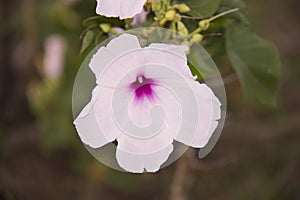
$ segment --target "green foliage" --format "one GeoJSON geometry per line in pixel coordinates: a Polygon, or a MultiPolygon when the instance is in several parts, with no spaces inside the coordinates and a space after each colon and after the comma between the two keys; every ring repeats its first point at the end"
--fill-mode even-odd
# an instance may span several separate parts
{"type": "MultiPolygon", "coordinates": [[[[58,149],[69,148],[79,143],[76,137],[77,136],[72,122],[73,120],[72,116],[71,99],[72,89],[76,72],[80,63],[80,58],[77,56],[73,56],[79,54],[80,42],[78,38],[81,30],[80,24],[84,15],[85,10],[81,9],[80,12],[76,11],[75,5],[70,5],[60,1],[39,1],[37,7],[38,7],[37,18],[38,26],[42,28],[39,29],[39,39],[43,41],[50,36],[54,35],[58,35],[64,38],[66,43],[66,51],[64,55],[64,64],[63,73],[60,77],[53,79],[46,76],[42,73],[42,64],[37,61],[41,70],[40,79],[32,82],[28,91],[30,104],[32,111],[35,116],[41,132],[39,136],[40,142],[40,146],[43,150],[51,153],[58,149]]],[[[40,48],[40,52],[43,52],[41,44],[40,48]]]]}
{"type": "Polygon", "coordinates": [[[103,33],[99,26],[95,25],[91,25],[91,26],[86,28],[81,37],[82,39],[82,43],[80,51],[80,55],[81,54],[83,58],[87,56],[89,52],[91,52],[94,47],[98,45],[107,38],[107,35],[103,33]]]}
{"type": "Polygon", "coordinates": [[[238,22],[243,24],[247,24],[249,23],[247,18],[246,15],[246,4],[242,1],[244,0],[222,0],[218,9],[218,13],[226,11],[231,9],[238,8],[239,8],[239,12],[236,12],[229,15],[224,18],[227,18],[232,19],[238,22]]]}
{"type": "Polygon", "coordinates": [[[211,17],[217,10],[221,1],[222,0],[183,0],[179,1],[179,2],[187,4],[192,10],[193,11],[197,12],[198,16],[200,15],[202,17],[211,17]]]}
{"type": "MultiPolygon", "coordinates": [[[[235,70],[247,96],[265,104],[274,105],[276,101],[276,96],[278,88],[278,80],[280,69],[280,63],[278,53],[275,47],[250,31],[244,26],[249,24],[246,15],[245,3],[241,0],[180,0],[172,2],[184,3],[188,5],[192,11],[183,15],[197,16],[208,18],[216,14],[236,8],[240,9],[239,11],[223,17],[212,22],[210,28],[202,33],[203,35],[213,33],[221,33],[222,36],[205,37],[202,43],[209,52],[213,58],[226,55],[226,52],[234,70],[235,70]]],[[[78,43],[80,16],[86,15],[90,15],[90,8],[86,14],[78,13],[70,7],[52,2],[42,4],[43,8],[40,14],[41,18],[40,22],[47,25],[42,31],[42,36],[46,37],[53,32],[60,33],[66,36],[68,44],[68,51],[70,55],[66,58],[65,80],[55,84],[46,84],[42,86],[39,91],[41,95],[39,101],[34,101],[36,114],[39,118],[38,120],[42,130],[43,130],[42,141],[43,146],[48,149],[55,149],[71,143],[74,144],[74,128],[72,124],[72,119],[70,103],[71,96],[70,92],[73,84],[73,79],[78,68],[74,67],[80,65],[79,59],[74,57],[78,52],[76,43],[78,43]]],[[[126,22],[116,18],[108,18],[101,16],[93,16],[83,21],[82,45],[80,52],[83,58],[97,45],[109,37],[102,31],[99,25],[104,23],[109,24],[113,27],[130,28],[126,26],[126,22]]],[[[189,58],[191,62],[189,63],[193,74],[198,75],[199,79],[210,73],[210,69],[204,64],[199,61],[195,51],[191,51],[189,58]],[[200,70],[195,68],[191,63],[196,64],[200,70]]],[[[181,20],[190,32],[197,28],[199,20],[186,18],[181,20]]],[[[149,13],[147,23],[150,27],[154,22],[154,13],[149,13]]]]}
{"type": "Polygon", "coordinates": [[[122,27],[124,26],[124,22],[121,20],[117,18],[108,18],[101,16],[92,16],[94,17],[90,17],[84,20],[82,24],[84,25],[82,26],[88,27],[92,25],[104,23],[111,24],[113,26],[118,27],[122,27]]]}
{"type": "Polygon", "coordinates": [[[278,88],[278,82],[280,70],[280,61],[278,52],[275,46],[254,33],[250,32],[248,28],[237,23],[233,23],[226,28],[226,47],[228,55],[233,67],[236,71],[239,78],[243,86],[246,96],[257,99],[261,103],[269,105],[275,105],[278,88]]]}
{"type": "Polygon", "coordinates": [[[91,44],[92,44],[94,37],[94,32],[92,30],[88,30],[85,34],[82,41],[82,46],[80,52],[81,54],[86,51],[91,44]]]}
{"type": "Polygon", "coordinates": [[[202,59],[203,57],[198,55],[204,54],[203,49],[200,49],[198,45],[192,45],[191,48],[190,52],[188,55],[188,59],[189,63],[188,63],[193,75],[197,75],[199,81],[206,77],[207,76],[214,73],[214,70],[210,68],[209,62],[208,60],[204,60],[202,59]]]}
{"type": "Polygon", "coordinates": [[[125,23],[119,19],[117,18],[108,18],[101,16],[94,16],[86,19],[82,23],[84,27],[86,27],[81,36],[82,40],[82,44],[81,48],[80,53],[84,57],[96,46],[98,45],[107,38],[107,34],[104,33],[99,26],[101,24],[109,24],[113,27],[124,27],[125,23]]]}
{"type": "MultiPolygon", "coordinates": [[[[205,36],[202,45],[204,45],[214,58],[223,56],[227,54],[234,70],[235,70],[242,85],[246,96],[255,99],[264,104],[271,105],[275,105],[278,86],[278,82],[280,70],[280,60],[276,48],[271,44],[255,34],[249,31],[248,22],[246,15],[246,4],[241,0],[179,0],[172,2],[174,6],[177,3],[184,3],[191,8],[191,12],[185,14],[191,16],[204,17],[208,20],[213,16],[237,8],[240,10],[221,17],[216,20],[210,21],[212,25],[208,25],[207,30],[197,26],[201,19],[193,18],[184,18],[180,21],[176,21],[177,25],[183,25],[187,28],[185,35],[192,36],[200,32],[205,36]],[[221,33],[223,37],[212,37],[206,38],[205,34],[221,33]]],[[[107,38],[107,34],[103,33],[99,25],[104,24],[108,24],[112,27],[118,27],[130,29],[130,26],[126,26],[126,22],[115,18],[108,18],[101,16],[95,16],[84,20],[83,24],[86,28],[83,33],[83,38],[81,52],[82,55],[87,55],[88,52],[102,41],[107,38]]],[[[201,79],[198,69],[203,77],[210,73],[210,69],[198,60],[193,58],[198,57],[192,49],[189,56],[191,71],[201,79]],[[192,64],[197,64],[197,70],[192,64]]],[[[168,27],[170,23],[161,23],[165,19],[160,19],[160,27],[168,27]]],[[[175,16],[175,10],[161,11],[163,15],[172,11],[175,16]]],[[[160,18],[160,14],[155,17],[160,18]]]]}
{"type": "Polygon", "coordinates": [[[217,20],[212,26],[209,31],[224,33],[225,37],[223,37],[224,41],[222,39],[210,38],[203,43],[212,55],[214,58],[226,53],[231,63],[233,68],[236,72],[239,79],[242,84],[245,94],[248,98],[255,99],[261,103],[267,105],[276,105],[276,98],[279,84],[280,66],[280,61],[279,54],[275,46],[249,30],[249,23],[246,14],[246,4],[241,0],[222,0],[216,13],[221,13],[230,9],[239,8],[239,11],[225,16],[221,19],[217,20]]]}

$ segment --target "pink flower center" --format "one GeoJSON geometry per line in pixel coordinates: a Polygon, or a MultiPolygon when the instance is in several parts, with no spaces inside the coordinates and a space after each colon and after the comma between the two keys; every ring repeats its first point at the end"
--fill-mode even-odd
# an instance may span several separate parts
{"type": "Polygon", "coordinates": [[[148,100],[153,101],[155,98],[155,93],[153,90],[154,85],[156,84],[154,80],[149,78],[147,78],[143,75],[138,75],[135,82],[131,83],[130,85],[130,89],[134,91],[135,96],[135,100],[139,102],[142,101],[143,101],[144,98],[148,98],[148,100]]]}

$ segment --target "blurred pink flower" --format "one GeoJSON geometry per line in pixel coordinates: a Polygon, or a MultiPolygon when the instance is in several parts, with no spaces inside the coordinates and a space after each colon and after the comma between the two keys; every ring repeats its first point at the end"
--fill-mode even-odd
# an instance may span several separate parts
{"type": "Polygon", "coordinates": [[[145,4],[146,0],[97,0],[97,4],[96,11],[97,14],[106,16],[107,17],[118,17],[121,19],[131,18],[138,14],[142,12],[144,4],[145,4]]]}
{"type": "Polygon", "coordinates": [[[185,52],[188,48],[184,46],[170,45],[159,43],[153,43],[147,47],[142,48],[136,36],[128,34],[123,34],[110,41],[106,47],[101,47],[92,58],[89,65],[96,77],[97,86],[93,89],[91,101],[83,109],[74,122],[78,133],[83,143],[93,148],[99,148],[117,139],[116,159],[119,165],[124,169],[130,172],[141,173],[145,170],[149,172],[156,172],[167,159],[173,150],[173,140],[177,141],[196,148],[205,147],[217,126],[220,118],[220,102],[209,87],[196,81],[187,64],[187,58],[185,52]],[[154,108],[163,108],[164,115],[158,110],[154,108]]]}
{"type": "Polygon", "coordinates": [[[58,35],[53,35],[48,37],[45,41],[44,45],[44,49],[45,53],[44,52],[43,70],[45,77],[52,79],[59,78],[61,75],[63,71],[64,65],[64,59],[65,53],[66,43],[64,38],[58,35]]]}

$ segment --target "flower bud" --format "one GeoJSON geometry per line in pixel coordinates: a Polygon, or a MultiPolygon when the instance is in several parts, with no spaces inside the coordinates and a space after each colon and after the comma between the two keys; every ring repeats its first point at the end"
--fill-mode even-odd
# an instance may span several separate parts
{"type": "Polygon", "coordinates": [[[207,30],[208,29],[210,25],[210,21],[208,20],[201,20],[199,23],[199,27],[203,30],[207,30]]]}
{"type": "Polygon", "coordinates": [[[192,38],[193,40],[193,41],[198,43],[202,41],[204,37],[203,36],[202,34],[195,34],[195,36],[194,34],[192,38]]]}
{"type": "Polygon", "coordinates": [[[185,4],[178,4],[174,5],[174,8],[178,10],[179,12],[184,13],[191,11],[190,10],[190,8],[185,4]]]}
{"type": "Polygon", "coordinates": [[[100,24],[99,26],[102,30],[105,34],[106,33],[110,32],[111,28],[110,24],[109,24],[103,23],[105,24],[100,24]]]}
{"type": "Polygon", "coordinates": [[[165,18],[169,21],[171,21],[175,18],[176,12],[173,10],[168,11],[165,15],[165,18]]]}
{"type": "Polygon", "coordinates": [[[174,21],[177,22],[181,21],[181,15],[180,14],[176,14],[174,18],[174,21]]]}
{"type": "Polygon", "coordinates": [[[178,32],[184,35],[188,35],[188,31],[183,22],[179,21],[181,22],[177,22],[177,26],[178,32]]]}
{"type": "Polygon", "coordinates": [[[152,3],[152,9],[155,13],[155,11],[159,11],[161,8],[161,4],[160,0],[153,0],[152,3]]]}
{"type": "Polygon", "coordinates": [[[163,26],[168,20],[166,18],[162,18],[164,19],[160,20],[159,24],[163,26]]]}

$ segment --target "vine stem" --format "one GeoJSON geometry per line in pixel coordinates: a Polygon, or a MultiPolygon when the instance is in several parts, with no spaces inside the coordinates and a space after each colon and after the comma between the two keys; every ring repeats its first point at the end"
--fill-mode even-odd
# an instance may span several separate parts
{"type": "Polygon", "coordinates": [[[235,12],[239,10],[239,8],[234,8],[236,9],[232,9],[219,14],[210,18],[209,20],[210,22],[218,18],[231,13],[235,12]]]}
{"type": "Polygon", "coordinates": [[[178,161],[177,165],[175,170],[174,177],[173,181],[171,185],[171,189],[170,193],[169,200],[186,200],[186,194],[185,192],[187,184],[188,179],[188,175],[189,171],[186,152],[178,161]]]}

